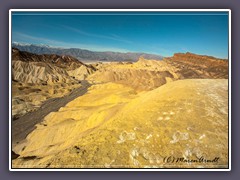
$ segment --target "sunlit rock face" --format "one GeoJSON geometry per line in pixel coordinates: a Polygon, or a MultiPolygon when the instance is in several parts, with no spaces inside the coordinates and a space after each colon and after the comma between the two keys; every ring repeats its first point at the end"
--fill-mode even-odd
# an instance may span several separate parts
{"type": "Polygon", "coordinates": [[[12,50],[12,77],[13,81],[17,82],[26,83],[38,84],[43,85],[58,83],[75,83],[79,80],[86,78],[87,76],[95,71],[95,68],[90,65],[87,65],[72,57],[63,55],[64,56],[54,55],[56,54],[48,55],[47,54],[41,55],[33,54],[28,52],[20,51],[14,48],[12,50]]]}
{"type": "Polygon", "coordinates": [[[58,111],[51,113],[45,117],[43,122],[37,125],[37,129],[29,134],[26,141],[14,147],[14,151],[21,156],[13,161],[13,167],[38,167],[42,168],[47,167],[88,167],[95,168],[99,167],[112,168],[180,168],[227,167],[228,161],[228,80],[222,79],[186,79],[169,82],[153,90],[138,92],[135,88],[123,84],[113,83],[106,83],[93,85],[86,94],[77,98],[58,111]],[[197,162],[187,162],[183,159],[194,160],[202,158],[212,161],[207,163],[197,162]],[[171,163],[174,158],[179,158],[177,162],[171,163]]]}
{"type": "Polygon", "coordinates": [[[68,94],[73,90],[81,86],[80,81],[85,79],[88,75],[94,72],[96,70],[90,65],[86,65],[74,58],[70,56],[46,55],[38,55],[26,52],[20,51],[14,47],[12,50],[12,115],[14,119],[19,117],[40,107],[40,105],[48,99],[52,98],[61,97],[68,94]]]}
{"type": "Polygon", "coordinates": [[[184,53],[176,53],[173,57],[165,58],[161,61],[157,60],[148,60],[141,57],[139,59],[136,63],[126,63],[121,62],[117,63],[110,63],[102,65],[97,72],[89,76],[88,75],[88,80],[95,82],[101,83],[108,82],[114,82],[130,86],[136,90],[141,91],[146,91],[154,89],[163,85],[169,82],[181,79],[228,79],[228,60],[218,59],[210,56],[206,56],[198,55],[190,53],[182,54],[184,53]]]}
{"type": "Polygon", "coordinates": [[[178,79],[176,72],[175,74],[176,69],[170,65],[162,61],[152,60],[148,60],[141,58],[135,63],[110,63],[102,65],[97,72],[91,75],[86,79],[93,82],[100,83],[113,82],[129,86],[138,91],[146,91],[154,89],[170,81],[178,79]]]}
{"type": "Polygon", "coordinates": [[[74,89],[84,86],[82,81],[86,80],[91,84],[86,93],[69,102],[58,110],[45,116],[42,122],[37,124],[35,130],[28,134],[27,138],[13,146],[13,152],[16,158],[12,162],[14,167],[29,168],[129,168],[228,168],[228,61],[208,56],[203,56],[190,53],[178,53],[169,58],[165,58],[161,61],[157,60],[147,60],[142,57],[136,62],[114,62],[102,63],[97,62],[91,65],[87,65],[70,56],[47,55],[39,55],[23,52],[13,49],[12,74],[12,113],[15,118],[41,107],[44,101],[51,98],[66,96],[74,89]]]}
{"type": "Polygon", "coordinates": [[[177,73],[180,74],[181,79],[192,78],[196,78],[201,79],[199,78],[217,79],[224,78],[224,79],[228,78],[228,60],[224,59],[221,59],[210,56],[193,54],[194,53],[178,53],[174,54],[174,56],[169,58],[165,58],[164,61],[179,69],[178,70],[177,73]]]}

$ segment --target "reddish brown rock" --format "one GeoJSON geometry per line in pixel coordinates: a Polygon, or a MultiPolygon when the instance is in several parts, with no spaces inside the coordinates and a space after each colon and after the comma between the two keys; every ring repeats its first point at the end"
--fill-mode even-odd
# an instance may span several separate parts
{"type": "Polygon", "coordinates": [[[228,77],[228,60],[224,59],[221,59],[210,56],[203,55],[199,55],[187,52],[188,53],[178,53],[174,54],[174,56],[169,58],[165,58],[164,61],[180,69],[178,70],[180,71],[176,72],[180,74],[182,79],[189,78],[196,78],[201,79],[199,78],[220,79],[227,79],[228,77]]]}

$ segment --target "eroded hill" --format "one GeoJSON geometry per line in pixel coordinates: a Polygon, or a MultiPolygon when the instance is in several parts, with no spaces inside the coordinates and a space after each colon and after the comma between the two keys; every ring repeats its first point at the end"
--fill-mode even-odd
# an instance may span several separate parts
{"type": "Polygon", "coordinates": [[[228,77],[228,60],[224,59],[220,59],[210,56],[198,55],[190,53],[177,53],[172,57],[163,59],[166,61],[166,62],[179,69],[177,73],[180,74],[181,79],[190,78],[198,78],[220,79],[222,78],[227,79],[228,77]]]}
{"type": "MultiPolygon", "coordinates": [[[[25,140],[13,146],[13,150],[18,156],[13,162],[13,167],[34,168],[158,168],[227,168],[228,162],[228,61],[205,56],[188,53],[184,54],[176,54],[172,57],[160,61],[141,58],[136,63],[126,62],[96,63],[89,66],[76,61],[67,59],[67,63],[56,64],[67,57],[59,57],[52,60],[30,60],[14,60],[13,65],[15,71],[18,83],[25,81],[21,84],[22,90],[19,84],[15,86],[21,95],[26,98],[35,96],[41,91],[47,91],[43,87],[57,86],[56,91],[51,96],[56,95],[61,89],[66,90],[75,85],[79,85],[79,80],[85,79],[92,84],[87,93],[71,101],[57,111],[49,113],[42,121],[36,125],[36,129],[29,134],[25,140]],[[207,163],[199,162],[185,163],[188,159],[197,161],[202,158],[211,162],[207,163]],[[169,158],[180,158],[186,160],[176,163],[165,160],[169,158]],[[27,93],[38,84],[38,89],[33,96],[27,93]],[[30,80],[36,84],[31,87],[25,82],[30,80]],[[61,83],[50,80],[57,76],[61,83]],[[68,63],[74,64],[67,69],[68,63]],[[36,79],[44,80],[44,84],[36,79]],[[14,63],[21,64],[15,67],[14,63]],[[24,67],[21,63],[27,63],[24,67]],[[43,76],[39,76],[43,72],[43,76]]],[[[37,102],[36,98],[30,102],[37,102]]]]}
{"type": "Polygon", "coordinates": [[[14,119],[19,117],[30,111],[34,110],[40,106],[44,101],[50,98],[60,97],[65,95],[77,88],[81,86],[81,80],[85,79],[87,76],[95,71],[95,68],[90,65],[86,65],[74,58],[69,56],[47,55],[38,55],[26,52],[19,51],[18,49],[13,48],[12,51],[12,106],[12,114],[14,119]]]}
{"type": "Polygon", "coordinates": [[[37,125],[37,129],[28,136],[26,142],[15,147],[14,151],[21,155],[19,158],[13,161],[14,167],[36,167],[43,168],[47,167],[70,168],[77,167],[100,168],[144,168],[148,167],[159,168],[179,167],[183,168],[222,167],[227,167],[228,157],[228,89],[227,80],[178,80],[180,81],[171,82],[164,85],[151,91],[138,94],[131,88],[124,85],[109,83],[92,86],[87,94],[75,99],[57,112],[53,112],[46,116],[43,122],[37,125]],[[216,156],[220,158],[219,162],[207,163],[170,163],[164,162],[164,158],[171,156],[177,158],[196,159],[202,157],[213,160],[216,156]]]}
{"type": "Polygon", "coordinates": [[[114,63],[102,64],[97,72],[88,77],[88,80],[98,83],[110,82],[114,82],[127,85],[132,87],[137,90],[141,91],[146,90],[151,90],[169,82],[181,79],[228,79],[228,61],[207,56],[196,55],[191,53],[181,54],[179,53],[170,58],[165,58],[161,61],[155,60],[148,60],[141,57],[139,59],[136,63],[123,63],[125,62],[114,63]]]}

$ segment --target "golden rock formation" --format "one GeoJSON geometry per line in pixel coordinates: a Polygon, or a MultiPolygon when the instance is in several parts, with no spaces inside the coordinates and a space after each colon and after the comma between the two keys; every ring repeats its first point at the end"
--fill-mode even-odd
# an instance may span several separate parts
{"type": "Polygon", "coordinates": [[[89,89],[86,85],[84,93],[68,103],[55,112],[48,114],[24,140],[14,145],[12,150],[16,158],[12,162],[13,167],[18,168],[156,168],[228,168],[228,61],[206,56],[201,56],[189,53],[183,54],[179,53],[170,58],[160,61],[141,58],[136,63],[124,62],[97,63],[90,65],[86,65],[69,56],[45,55],[38,56],[14,50],[13,71],[13,115],[19,116],[41,105],[47,98],[60,97],[66,95],[71,91],[81,86],[80,82],[85,79],[93,85],[89,89]]]}
{"type": "Polygon", "coordinates": [[[112,83],[101,84],[95,85],[90,88],[88,93],[74,100],[61,109],[57,112],[53,112],[46,116],[42,123],[37,125],[37,129],[28,136],[26,142],[17,145],[13,150],[21,156],[13,161],[14,167],[59,167],[63,168],[70,167],[89,167],[94,168],[101,167],[112,168],[116,167],[133,168],[145,168],[150,167],[157,168],[181,167],[185,168],[218,167],[227,167],[228,159],[228,87],[227,80],[179,80],[164,85],[151,91],[138,93],[131,88],[123,85],[112,83]],[[213,160],[216,156],[220,157],[219,162],[205,163],[183,163],[185,162],[174,163],[166,162],[166,158],[172,157],[190,159],[204,158],[213,160]]]}

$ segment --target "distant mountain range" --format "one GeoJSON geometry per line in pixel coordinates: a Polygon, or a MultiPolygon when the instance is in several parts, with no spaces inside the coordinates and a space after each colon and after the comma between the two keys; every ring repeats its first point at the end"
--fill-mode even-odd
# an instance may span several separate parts
{"type": "Polygon", "coordinates": [[[108,51],[106,52],[99,52],[82,49],[76,48],[68,48],[70,49],[65,48],[61,48],[53,47],[46,45],[42,45],[28,44],[18,43],[14,42],[13,44],[12,42],[12,47],[14,47],[22,51],[26,51],[31,53],[40,54],[50,54],[65,55],[69,55],[74,57],[80,60],[89,61],[95,60],[100,61],[131,61],[135,62],[136,61],[141,57],[148,59],[162,60],[164,56],[153,54],[141,53],[129,52],[125,53],[108,51]]]}

